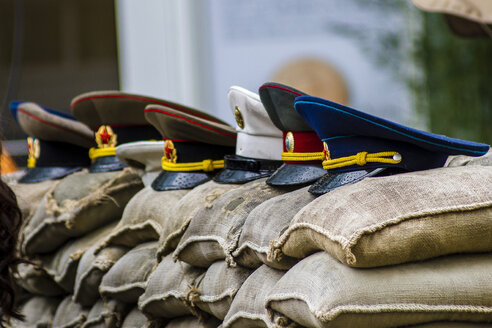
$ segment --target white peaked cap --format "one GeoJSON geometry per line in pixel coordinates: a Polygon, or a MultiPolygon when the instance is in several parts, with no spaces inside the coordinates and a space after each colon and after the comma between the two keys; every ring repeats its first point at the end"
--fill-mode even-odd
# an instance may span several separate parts
{"type": "Polygon", "coordinates": [[[138,141],[127,143],[117,146],[115,152],[117,157],[123,162],[132,167],[140,168],[144,170],[144,175],[142,178],[145,186],[149,185],[153,180],[162,170],[161,163],[161,159],[163,155],[164,141],[138,141]]]}
{"type": "Polygon", "coordinates": [[[283,150],[283,142],[282,131],[275,126],[270,119],[258,95],[246,89],[236,86],[232,86],[229,90],[228,94],[229,104],[236,121],[237,140],[236,145],[236,154],[240,156],[258,159],[277,160],[281,160],[281,154],[283,150]]]}

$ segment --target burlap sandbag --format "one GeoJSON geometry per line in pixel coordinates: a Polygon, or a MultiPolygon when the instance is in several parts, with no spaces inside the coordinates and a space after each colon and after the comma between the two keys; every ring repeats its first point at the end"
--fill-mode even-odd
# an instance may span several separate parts
{"type": "Polygon", "coordinates": [[[17,284],[27,291],[31,293],[36,295],[51,296],[58,296],[68,294],[65,290],[54,281],[53,277],[46,272],[41,263],[37,264],[24,263],[17,265],[17,271],[14,275],[17,284]]]}
{"type": "Polygon", "coordinates": [[[479,322],[492,322],[492,254],[454,255],[426,261],[379,268],[366,269],[352,268],[341,263],[325,252],[319,252],[304,259],[287,271],[268,294],[266,300],[267,310],[286,316],[277,320],[279,326],[288,326],[289,319],[307,327],[391,327],[445,320],[479,322]]]}
{"type": "Polygon", "coordinates": [[[40,257],[42,263],[47,273],[52,276],[54,281],[66,291],[73,294],[76,273],[79,262],[86,251],[93,245],[97,243],[110,233],[110,231],[116,226],[116,221],[96,230],[85,236],[80,238],[71,240],[64,245],[53,255],[44,255],[40,257]]]}
{"type": "Polygon", "coordinates": [[[115,299],[129,303],[136,303],[140,295],[144,292],[147,280],[151,271],[155,264],[155,254],[157,246],[157,242],[149,242],[138,246],[129,251],[118,260],[103,277],[99,287],[99,291],[102,297],[115,299]]]}
{"type": "Polygon", "coordinates": [[[456,166],[481,165],[479,166],[492,166],[492,150],[489,150],[485,155],[478,157],[474,157],[462,155],[454,156],[449,156],[446,162],[445,166],[453,167],[456,166]]]}
{"type": "Polygon", "coordinates": [[[301,258],[317,250],[324,250],[331,254],[342,262],[355,267],[373,267],[431,258],[447,254],[492,251],[492,167],[478,166],[445,168],[367,179],[355,184],[338,188],[314,200],[297,213],[286,232],[274,242],[271,251],[277,257],[283,254],[297,258],[301,258]]]}
{"type": "Polygon", "coordinates": [[[225,317],[237,292],[243,283],[250,274],[252,270],[238,266],[234,267],[229,267],[225,261],[217,261],[210,266],[207,270],[198,280],[196,293],[191,299],[193,305],[221,320],[225,317]]]}
{"type": "Polygon", "coordinates": [[[139,327],[139,328],[148,326],[149,322],[147,318],[138,308],[139,307],[134,307],[126,316],[121,326],[121,328],[135,328],[139,327]]]}
{"type": "Polygon", "coordinates": [[[115,300],[110,300],[106,303],[100,299],[93,305],[87,316],[86,320],[82,326],[82,328],[115,328],[121,326],[122,320],[128,309],[129,305],[115,300]]]}
{"type": "Polygon", "coordinates": [[[145,291],[140,297],[138,301],[139,308],[150,318],[173,318],[187,315],[196,314],[195,310],[188,304],[188,299],[195,289],[196,280],[204,271],[203,269],[194,267],[182,262],[174,262],[171,255],[165,256],[149,277],[145,291]]]}
{"type": "Polygon", "coordinates": [[[60,304],[57,309],[53,321],[52,328],[77,328],[82,327],[83,323],[86,321],[90,308],[83,308],[80,304],[73,302],[72,295],[68,295],[60,304]]]}
{"type": "Polygon", "coordinates": [[[39,203],[32,211],[29,216],[25,218],[19,232],[18,247],[20,252],[25,256],[26,254],[24,247],[26,238],[32,234],[36,230],[38,226],[42,224],[45,217],[47,217],[46,210],[47,192],[39,203]]]}
{"type": "Polygon", "coordinates": [[[20,321],[15,319],[10,320],[10,326],[13,328],[25,328],[29,327],[34,328],[47,328],[51,327],[55,313],[62,299],[49,297],[39,296],[34,296],[27,301],[20,309],[20,313],[24,315],[24,321],[20,321]]]}
{"type": "Polygon", "coordinates": [[[235,266],[231,253],[235,250],[244,223],[249,213],[257,206],[263,202],[284,192],[283,189],[271,187],[265,183],[266,178],[262,178],[245,184],[220,196],[211,207],[204,207],[198,210],[192,218],[189,225],[183,235],[174,253],[175,258],[195,266],[204,267],[208,267],[215,261],[225,259],[230,265],[235,266]]]}
{"type": "Polygon", "coordinates": [[[2,181],[11,187],[15,184],[26,174],[27,170],[25,169],[20,169],[22,170],[17,170],[17,171],[4,174],[2,172],[1,177],[2,181]]]}
{"type": "Polygon", "coordinates": [[[87,250],[81,258],[77,268],[74,287],[74,300],[84,306],[92,306],[100,297],[98,289],[103,276],[116,262],[120,258],[129,250],[125,247],[117,246],[112,246],[104,248],[96,255],[94,250],[100,246],[96,243],[87,250]]]}
{"type": "Polygon", "coordinates": [[[220,321],[212,317],[201,321],[197,318],[188,316],[189,317],[184,317],[171,320],[168,324],[163,327],[167,328],[216,328],[220,325],[220,321]]]}
{"type": "Polygon", "coordinates": [[[239,185],[229,184],[220,184],[213,181],[209,181],[194,188],[185,195],[170,209],[170,213],[168,219],[163,228],[159,241],[159,247],[157,253],[158,261],[175,249],[183,234],[196,212],[205,207],[210,208],[213,206],[213,202],[221,195],[230,190],[237,188],[239,185]]]}
{"type": "Polygon", "coordinates": [[[46,195],[45,209],[36,211],[29,223],[28,233],[24,235],[22,248],[27,255],[42,253],[47,253],[55,250],[70,238],[81,236],[112,221],[119,219],[128,200],[144,186],[137,173],[133,169],[127,168],[122,171],[97,173],[79,172],[68,176],[61,180],[53,190],[46,195]]]}
{"type": "Polygon", "coordinates": [[[16,194],[18,205],[22,213],[23,218],[28,218],[30,214],[34,212],[43,198],[49,191],[53,189],[60,180],[48,180],[37,183],[21,183],[13,182],[8,185],[13,191],[16,194]]]}
{"type": "Polygon", "coordinates": [[[269,315],[265,307],[266,296],[283,275],[284,271],[277,270],[264,265],[262,265],[249,276],[244,282],[237,293],[224,319],[222,326],[226,328],[257,327],[273,327],[271,323],[269,315]]]}
{"type": "Polygon", "coordinates": [[[316,198],[307,191],[310,187],[306,187],[301,189],[277,196],[266,201],[254,208],[248,216],[243,226],[239,240],[237,249],[233,252],[234,260],[241,265],[250,268],[256,268],[260,266],[264,263],[274,268],[284,270],[289,268],[297,262],[297,259],[285,256],[273,261],[268,255],[271,240],[279,237],[281,233],[287,229],[294,216],[299,210],[316,198]]]}
{"type": "Polygon", "coordinates": [[[101,246],[114,245],[133,247],[142,243],[154,240],[158,240],[163,232],[163,226],[167,224],[169,220],[170,210],[189,190],[156,191],[149,186],[141,190],[133,196],[126,206],[123,212],[122,217],[117,226],[111,234],[101,246]]]}

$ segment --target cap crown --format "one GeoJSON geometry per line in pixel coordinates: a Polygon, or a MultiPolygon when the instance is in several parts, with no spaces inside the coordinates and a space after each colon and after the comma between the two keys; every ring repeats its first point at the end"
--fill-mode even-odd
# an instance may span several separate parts
{"type": "Polygon", "coordinates": [[[234,129],[228,125],[214,121],[209,118],[203,118],[164,106],[156,105],[150,105],[145,108],[145,117],[160,133],[164,139],[183,141],[191,141],[210,144],[226,146],[234,146],[236,141],[236,133],[234,129]]]}
{"type": "Polygon", "coordinates": [[[238,134],[236,149],[236,154],[241,156],[253,158],[264,159],[280,160],[282,148],[282,131],[273,124],[258,95],[241,87],[233,86],[228,93],[229,104],[236,121],[236,130],[238,134]]]}
{"type": "Polygon", "coordinates": [[[299,115],[294,108],[294,102],[296,97],[304,95],[306,94],[289,86],[277,83],[269,82],[262,85],[259,89],[259,96],[271,120],[277,128],[283,131],[312,131],[312,129],[299,115]]]}
{"type": "Polygon", "coordinates": [[[413,0],[413,3],[422,10],[434,12],[441,12],[465,18],[476,22],[488,24],[492,24],[492,1],[488,0],[435,0],[431,1],[427,0],[413,0]]]}
{"type": "Polygon", "coordinates": [[[45,141],[59,142],[76,145],[81,147],[88,148],[92,146],[94,142],[93,133],[85,124],[77,121],[74,117],[69,114],[50,109],[45,108],[33,102],[16,102],[11,105],[12,111],[18,123],[23,131],[30,136],[45,141]]]}
{"type": "Polygon", "coordinates": [[[274,137],[281,138],[282,134],[281,130],[275,126],[271,120],[260,99],[259,95],[241,87],[236,86],[232,86],[228,93],[229,104],[232,112],[236,119],[236,130],[240,135],[240,133],[253,135],[274,137]],[[242,117],[242,126],[240,126],[240,122],[238,117],[242,117]],[[237,115],[238,111],[240,116],[237,115]]]}

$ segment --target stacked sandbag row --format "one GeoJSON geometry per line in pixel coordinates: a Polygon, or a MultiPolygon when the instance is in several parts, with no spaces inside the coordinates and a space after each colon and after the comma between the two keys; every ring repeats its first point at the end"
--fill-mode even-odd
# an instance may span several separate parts
{"type": "MultiPolygon", "coordinates": [[[[196,186],[180,199],[161,206],[170,209],[159,215],[167,214],[166,229],[161,232],[156,255],[156,266],[148,279],[145,291],[138,300],[138,306],[148,317],[161,324],[167,323],[166,327],[217,327],[224,318],[237,291],[252,270],[247,268],[231,267],[226,262],[226,258],[231,259],[230,253],[239,236],[243,224],[248,213],[264,200],[275,196],[282,192],[265,184],[265,177],[271,174],[279,165],[278,157],[273,160],[269,159],[268,149],[263,149],[264,164],[270,165],[261,171],[220,178],[221,176],[234,173],[225,169],[215,179],[196,186]]],[[[257,95],[240,88],[231,88],[229,95],[232,109],[239,107],[244,110],[245,119],[268,118],[257,95]]],[[[146,113],[150,122],[157,126],[166,140],[183,139],[177,130],[168,123],[170,117],[151,108],[146,113]]],[[[152,184],[161,199],[167,198],[167,194],[176,193],[177,187],[187,187],[182,183],[176,187],[176,180],[168,178],[176,173],[165,172],[152,184]]],[[[255,135],[265,132],[272,140],[264,145],[268,148],[273,143],[274,147],[281,143],[279,131],[268,121],[262,126],[250,132],[255,135]]],[[[215,138],[223,139],[221,135],[213,130],[200,138],[203,142],[212,143],[215,138]]],[[[250,147],[241,153],[242,156],[259,155],[250,147]]],[[[163,168],[173,169],[171,151],[168,162],[163,168]]],[[[193,178],[191,174],[179,173],[182,180],[193,178]]],[[[166,147],[181,147],[177,142],[171,144],[166,141],[166,147]]],[[[196,127],[188,126],[188,135],[192,135],[196,127]]],[[[186,149],[181,148],[180,154],[186,156],[186,149]]],[[[195,157],[195,162],[206,158],[195,157]]]]}
{"type": "MultiPolygon", "coordinates": [[[[465,264],[432,263],[421,269],[423,263],[401,264],[453,253],[490,251],[488,232],[490,193],[490,168],[478,166],[446,168],[385,176],[383,168],[329,173],[322,166],[337,148],[320,141],[321,132],[304,121],[294,108],[295,99],[303,94],[297,90],[277,84],[265,84],[260,90],[260,96],[238,87],[231,87],[229,101],[237,123],[236,131],[217,118],[188,107],[153,98],[116,92],[96,92],[77,97],[72,103],[72,112],[96,132],[97,147],[90,151],[92,162],[89,170],[73,173],[55,182],[26,221],[21,238],[21,249],[34,263],[19,267],[19,282],[30,294],[22,307],[28,318],[25,323],[14,322],[12,326],[95,327],[331,327],[370,326],[388,327],[447,320],[489,322],[486,280],[490,278],[483,261],[473,266],[474,256],[465,264]],[[470,277],[481,277],[466,283],[456,271],[477,266],[483,269],[465,273],[470,277]],[[440,274],[448,280],[439,285],[433,279],[440,274]],[[463,296],[480,292],[469,304],[463,296]],[[440,227],[449,223],[449,229],[439,235],[440,227]],[[469,236],[461,242],[453,240],[463,234],[469,236]],[[146,140],[162,138],[165,142],[146,140]]],[[[463,157],[450,160],[448,165],[462,165],[470,160],[463,157]]],[[[482,165],[488,161],[482,158],[474,163],[482,165]]],[[[399,149],[406,158],[406,147],[399,149]]]]}
{"type": "MultiPolygon", "coordinates": [[[[96,254],[98,246],[113,230],[120,219],[126,204],[143,187],[141,170],[130,169],[115,157],[116,137],[109,124],[126,125],[117,132],[121,142],[158,137],[159,133],[144,120],[143,109],[149,103],[132,101],[132,106],[122,106],[122,94],[116,92],[118,99],[98,108],[89,105],[74,112],[75,116],[96,131],[96,143],[93,131],[68,114],[59,112],[32,103],[20,102],[12,105],[14,115],[25,132],[30,135],[28,169],[19,180],[10,183],[19,200],[24,220],[19,239],[19,251],[30,262],[18,265],[17,282],[22,288],[24,301],[21,309],[26,318],[24,322],[12,322],[12,327],[71,327],[120,326],[124,315],[129,310],[126,304],[110,299],[103,301],[98,291],[99,284],[103,276],[115,262],[127,252],[128,248],[123,246],[109,246],[96,254]],[[93,121],[82,119],[86,111],[96,111],[98,115],[89,115],[93,121]],[[113,115],[116,111],[121,111],[124,117],[113,115]],[[98,146],[89,149],[93,144],[98,146]]],[[[87,102],[94,96],[101,99],[105,96],[115,99],[113,94],[83,95],[87,102]]]]}
{"type": "Polygon", "coordinates": [[[266,296],[266,304],[269,311],[278,317],[278,326],[288,326],[293,323],[308,327],[346,327],[355,326],[392,327],[438,321],[490,322],[492,318],[491,280],[492,276],[492,246],[490,237],[492,213],[492,171],[490,167],[466,166],[431,170],[377,178],[370,178],[353,185],[342,187],[316,199],[297,214],[286,231],[273,242],[271,252],[275,257],[288,256],[302,260],[286,273],[266,296]]]}

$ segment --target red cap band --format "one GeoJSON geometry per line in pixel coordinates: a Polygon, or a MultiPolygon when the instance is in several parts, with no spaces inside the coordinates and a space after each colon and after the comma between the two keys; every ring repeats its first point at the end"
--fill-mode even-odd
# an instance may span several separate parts
{"type": "MultiPolygon", "coordinates": [[[[283,152],[302,153],[310,153],[323,152],[323,144],[321,140],[317,134],[313,131],[300,132],[298,131],[283,131],[283,152]]],[[[297,162],[291,161],[284,161],[287,163],[300,163],[304,164],[313,163],[321,163],[321,161],[302,161],[297,162]]]]}

